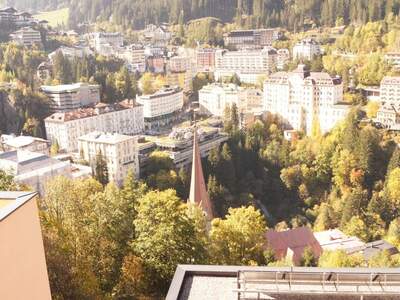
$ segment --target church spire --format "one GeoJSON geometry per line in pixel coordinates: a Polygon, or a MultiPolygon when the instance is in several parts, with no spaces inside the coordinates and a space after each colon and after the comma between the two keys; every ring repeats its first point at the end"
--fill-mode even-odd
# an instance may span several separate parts
{"type": "Polygon", "coordinates": [[[204,211],[206,217],[209,221],[213,218],[212,205],[208,195],[203,173],[200,152],[198,141],[197,132],[196,120],[194,116],[194,123],[193,146],[193,152],[192,169],[191,178],[190,193],[188,202],[196,204],[204,211]]]}

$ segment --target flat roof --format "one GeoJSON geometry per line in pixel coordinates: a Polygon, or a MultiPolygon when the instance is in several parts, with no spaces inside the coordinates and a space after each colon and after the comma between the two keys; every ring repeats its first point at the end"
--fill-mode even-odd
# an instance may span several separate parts
{"type": "Polygon", "coordinates": [[[28,192],[6,191],[0,191],[0,222],[4,219],[9,215],[28,201],[35,197],[38,194],[35,192],[28,192]]]}
{"type": "Polygon", "coordinates": [[[43,85],[41,86],[41,90],[46,93],[59,93],[72,92],[80,89],[81,87],[86,86],[93,88],[100,88],[100,86],[95,84],[95,85],[80,82],[78,83],[71,84],[57,85],[51,86],[47,85],[43,85]]]}
{"type": "Polygon", "coordinates": [[[114,144],[122,142],[133,139],[136,137],[132,136],[115,133],[108,133],[96,131],[95,131],[88,134],[82,136],[77,139],[80,140],[93,142],[109,144],[114,144]]]}

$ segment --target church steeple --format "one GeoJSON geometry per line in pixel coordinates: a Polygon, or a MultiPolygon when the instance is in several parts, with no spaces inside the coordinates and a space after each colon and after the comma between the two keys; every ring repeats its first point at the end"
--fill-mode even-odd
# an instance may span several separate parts
{"type": "Polygon", "coordinates": [[[196,120],[194,120],[193,148],[193,152],[192,169],[191,178],[190,193],[188,202],[194,203],[200,207],[204,212],[208,221],[211,221],[213,217],[213,212],[212,205],[207,192],[207,188],[205,183],[201,160],[200,151],[198,142],[197,131],[196,120]]]}

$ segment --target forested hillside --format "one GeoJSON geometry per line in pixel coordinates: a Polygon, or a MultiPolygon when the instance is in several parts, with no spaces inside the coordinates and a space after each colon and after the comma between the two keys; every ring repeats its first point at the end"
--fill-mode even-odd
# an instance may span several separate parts
{"type": "MultiPolygon", "coordinates": [[[[198,18],[211,16],[219,18],[225,22],[235,21],[244,26],[282,26],[292,30],[301,30],[304,25],[327,25],[332,26],[336,24],[361,23],[383,19],[391,13],[398,15],[400,4],[400,0],[217,0],[150,0],[146,1],[132,0],[70,0],[67,5],[71,8],[70,17],[70,24],[75,25],[83,21],[110,20],[120,25],[137,29],[143,28],[146,24],[153,23],[170,22],[177,23],[179,19],[187,21],[198,18]]],[[[63,0],[2,0],[3,4],[13,5],[19,8],[38,10],[59,7],[67,2],[63,0]]]]}

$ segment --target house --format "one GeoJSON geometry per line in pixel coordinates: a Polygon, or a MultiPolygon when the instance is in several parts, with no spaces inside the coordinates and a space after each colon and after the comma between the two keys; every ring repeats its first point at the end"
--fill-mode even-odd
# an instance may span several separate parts
{"type": "Polygon", "coordinates": [[[268,230],[265,235],[267,242],[264,248],[272,249],[277,260],[288,259],[292,261],[295,265],[299,265],[300,262],[304,253],[304,250],[309,247],[312,251],[315,257],[318,258],[321,254],[323,250],[314,235],[310,228],[306,227],[300,227],[296,228],[279,232],[273,229],[268,230]]]}

